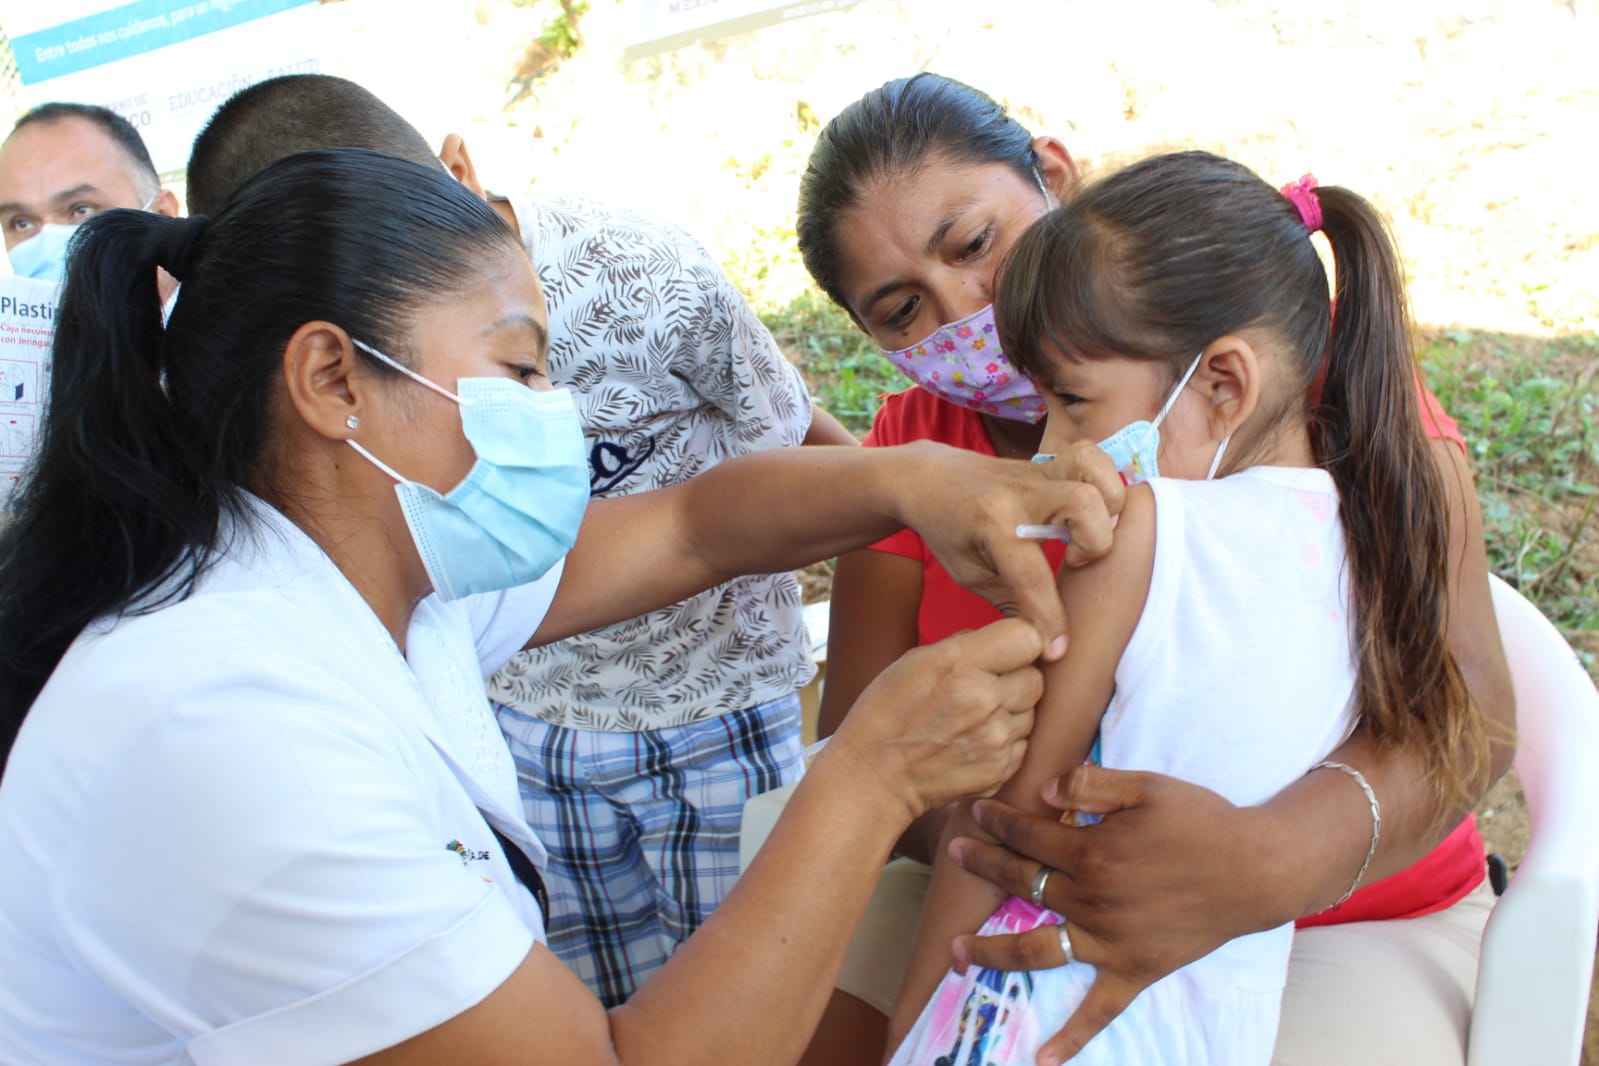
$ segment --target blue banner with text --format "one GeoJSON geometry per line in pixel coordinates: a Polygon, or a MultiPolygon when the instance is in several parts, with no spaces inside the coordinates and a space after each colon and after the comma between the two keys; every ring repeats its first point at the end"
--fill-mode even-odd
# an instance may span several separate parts
{"type": "Polygon", "coordinates": [[[318,0],[138,0],[15,38],[11,42],[22,83],[29,85],[85,70],[242,24],[318,0]]]}

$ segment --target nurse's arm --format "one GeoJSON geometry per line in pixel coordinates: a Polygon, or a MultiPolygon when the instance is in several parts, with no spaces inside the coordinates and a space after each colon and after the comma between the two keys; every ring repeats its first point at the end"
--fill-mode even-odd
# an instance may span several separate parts
{"type": "Polygon", "coordinates": [[[544,945],[536,945],[507,980],[479,1004],[427,1033],[362,1061],[373,1066],[407,1066],[452,1061],[483,1064],[599,1064],[797,1062],[841,968],[850,930],[858,921],[894,838],[876,818],[862,817],[882,801],[862,794],[861,782],[826,772],[818,759],[754,863],[710,918],[628,1002],[607,1012],[589,990],[544,945]]]}
{"type": "Polygon", "coordinates": [[[512,975],[484,999],[429,1031],[361,1061],[377,1066],[448,1062],[544,1064],[796,1063],[832,992],[853,928],[863,912],[893,841],[912,817],[968,792],[989,792],[1018,767],[1043,683],[1034,663],[1043,646],[1038,632],[1024,621],[1006,620],[911,653],[862,694],[860,705],[813,763],[757,857],[715,912],[626,1004],[607,1011],[545,946],[535,945],[512,975]]]}
{"type": "Polygon", "coordinates": [[[994,459],[925,441],[892,448],[818,447],[774,449],[725,462],[681,484],[653,492],[593,501],[569,556],[555,600],[529,645],[546,643],[664,607],[737,576],[790,570],[866,545],[906,526],[916,529],[954,578],[1004,609],[1033,621],[1053,645],[1049,659],[1064,649],[1065,621],[1052,573],[1038,545],[1015,537],[1017,524],[1068,524],[1073,531],[1068,563],[1100,555],[1111,543],[1111,514],[1120,508],[1124,488],[1107,459],[1089,443],[1044,465],[994,459]]]}

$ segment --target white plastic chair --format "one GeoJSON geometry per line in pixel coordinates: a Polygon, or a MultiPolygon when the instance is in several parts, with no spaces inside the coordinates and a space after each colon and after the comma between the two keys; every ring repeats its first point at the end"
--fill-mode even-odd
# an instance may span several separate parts
{"type": "Polygon", "coordinates": [[[1524,1063],[1539,1066],[1576,1066],[1580,1059],[1599,923],[1599,694],[1568,643],[1531,603],[1503,581],[1491,577],[1493,601],[1516,695],[1518,724],[1516,766],[1528,808],[1531,835],[1521,864],[1490,916],[1484,933],[1468,1047],[1468,1066],[1501,1066],[1524,1063]]]}

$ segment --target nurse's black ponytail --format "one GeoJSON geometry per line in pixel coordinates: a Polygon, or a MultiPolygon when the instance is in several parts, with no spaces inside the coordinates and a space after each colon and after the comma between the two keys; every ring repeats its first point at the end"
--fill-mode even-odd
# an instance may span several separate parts
{"type": "Polygon", "coordinates": [[[163,572],[174,572],[208,543],[218,515],[214,492],[203,487],[194,451],[183,442],[178,416],[161,392],[162,325],[155,273],[169,233],[185,223],[148,212],[115,210],[90,220],[73,240],[68,281],[58,310],[50,393],[33,464],[13,501],[13,516],[0,541],[0,661],[3,665],[4,735],[8,741],[53,663],[102,605],[126,601],[163,572]]]}
{"type": "Polygon", "coordinates": [[[404,357],[407,325],[421,307],[456,296],[474,281],[484,263],[520,245],[498,215],[444,172],[373,152],[343,149],[303,153],[275,163],[242,187],[212,221],[118,210],[90,219],[75,239],[57,322],[51,392],[35,458],[12,503],[13,514],[0,539],[0,759],[7,755],[29,707],[70,645],[91,621],[154,609],[187,595],[212,558],[227,517],[247,514],[247,487],[269,484],[274,398],[281,389],[283,348],[298,326],[315,319],[335,322],[383,350],[404,357]],[[156,281],[158,265],[183,281],[170,321],[163,329],[156,281]]]}

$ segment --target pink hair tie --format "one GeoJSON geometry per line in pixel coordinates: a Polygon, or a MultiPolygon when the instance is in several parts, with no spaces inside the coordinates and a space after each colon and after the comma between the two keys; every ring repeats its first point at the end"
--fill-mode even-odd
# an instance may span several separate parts
{"type": "Polygon", "coordinates": [[[1314,194],[1318,186],[1316,178],[1311,173],[1306,173],[1297,181],[1282,186],[1279,192],[1295,206],[1307,230],[1312,233],[1322,229],[1323,217],[1318,197],[1314,194]]]}

